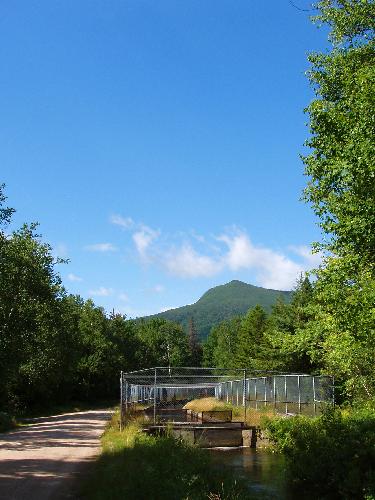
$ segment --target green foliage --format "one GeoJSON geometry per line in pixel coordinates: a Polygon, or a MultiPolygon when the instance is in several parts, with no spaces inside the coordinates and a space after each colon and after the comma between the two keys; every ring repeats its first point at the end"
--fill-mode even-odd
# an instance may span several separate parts
{"type": "Polygon", "coordinates": [[[183,366],[189,358],[188,340],[182,327],[176,323],[160,318],[154,318],[147,321],[142,321],[137,324],[137,335],[142,344],[141,351],[141,362],[143,367],[160,366],[183,366]]]}
{"type": "Polygon", "coordinates": [[[375,47],[374,43],[375,5],[372,0],[360,0],[341,1],[325,0],[318,3],[319,13],[316,21],[330,25],[333,50],[329,53],[311,55],[312,68],[309,75],[317,97],[309,107],[311,136],[307,143],[312,153],[303,159],[309,180],[304,197],[312,206],[315,213],[319,218],[324,237],[323,241],[315,245],[325,256],[323,264],[317,273],[314,319],[305,333],[309,345],[317,344],[312,356],[320,360],[326,370],[335,373],[344,381],[347,395],[358,398],[374,397],[375,391],[375,377],[371,366],[374,355],[375,293],[375,163],[375,123],[374,119],[375,97],[375,47]]]}
{"type": "Polygon", "coordinates": [[[221,322],[228,319],[245,314],[249,309],[259,304],[266,312],[270,312],[272,307],[278,298],[283,297],[285,302],[289,302],[291,296],[290,292],[266,289],[247,284],[237,280],[234,280],[227,284],[215,287],[209,290],[194,304],[185,306],[161,313],[155,316],[161,317],[180,324],[188,331],[189,318],[193,317],[199,338],[205,340],[212,328],[221,322]]]}
{"type": "Polygon", "coordinates": [[[190,318],[188,325],[188,334],[189,356],[189,366],[201,366],[203,353],[201,344],[198,337],[197,331],[195,325],[194,318],[190,318]]]}
{"type": "Polygon", "coordinates": [[[103,438],[103,452],[92,475],[88,479],[83,489],[83,497],[89,499],[152,499],[159,500],[207,499],[211,493],[212,498],[219,498],[223,500],[238,500],[250,497],[245,488],[224,470],[217,470],[211,464],[207,451],[186,444],[169,436],[150,436],[142,433],[136,425],[128,425],[122,433],[113,427],[108,429],[103,438]]]}
{"type": "Polygon", "coordinates": [[[298,372],[309,373],[319,368],[319,356],[317,355],[320,351],[319,338],[310,331],[309,327],[311,323],[315,318],[315,309],[313,305],[314,289],[308,278],[301,276],[297,283],[290,303],[286,304],[282,301],[278,301],[274,307],[269,319],[266,335],[272,347],[269,351],[270,358],[275,369],[291,372],[298,372]]]}
{"type": "MultiPolygon", "coordinates": [[[[22,385],[24,389],[24,399],[33,398],[40,391],[49,396],[61,375],[58,369],[60,361],[60,338],[58,334],[59,316],[59,309],[58,305],[63,293],[60,278],[54,269],[56,261],[51,254],[51,248],[41,242],[35,231],[37,225],[33,224],[29,226],[25,225],[19,230],[14,232],[9,236],[2,232],[0,234],[0,377],[2,381],[2,389],[0,403],[4,404],[11,394],[14,394],[13,388],[22,385]],[[49,376],[53,379],[48,381],[49,376]]],[[[16,397],[13,402],[16,407],[18,402],[16,397]]]]}
{"type": "Polygon", "coordinates": [[[257,369],[263,369],[264,367],[267,348],[267,342],[264,335],[267,328],[267,315],[261,306],[257,305],[252,309],[250,309],[246,316],[242,319],[237,338],[237,342],[235,354],[235,365],[238,367],[247,367],[257,369]]]}
{"type": "Polygon", "coordinates": [[[212,329],[206,341],[203,345],[203,358],[204,366],[226,368],[233,368],[237,350],[237,343],[241,322],[241,317],[236,317],[231,319],[223,321],[212,329]]]}
{"type": "Polygon", "coordinates": [[[318,363],[314,361],[314,355],[317,349],[317,344],[307,328],[314,312],[312,308],[313,287],[307,278],[300,277],[290,303],[286,303],[280,298],[276,303],[268,316],[262,307],[258,305],[248,311],[246,315],[224,321],[213,328],[203,346],[205,366],[248,368],[256,370],[276,370],[300,372],[309,372],[318,367],[318,363]]]}
{"type": "Polygon", "coordinates": [[[137,323],[117,314],[108,315],[90,300],[85,302],[81,297],[66,294],[55,266],[62,261],[53,257],[50,246],[42,242],[36,231],[37,224],[25,225],[20,229],[6,234],[5,229],[10,222],[14,209],[3,208],[6,198],[0,185],[0,227],[4,228],[0,233],[0,375],[2,386],[0,397],[0,406],[18,414],[29,410],[47,400],[50,405],[65,403],[72,399],[90,401],[100,398],[113,398],[118,396],[118,380],[120,371],[136,369],[140,365],[183,364],[189,356],[187,338],[181,326],[162,319],[158,319],[137,323]]]}
{"type": "Polygon", "coordinates": [[[375,411],[371,409],[344,411],[328,408],[322,416],[314,418],[302,417],[264,419],[264,425],[271,440],[275,443],[276,449],[285,455],[289,481],[297,492],[303,493],[304,498],[337,499],[354,499],[369,498],[375,494],[375,411]]]}
{"type": "Polygon", "coordinates": [[[4,412],[0,411],[0,432],[4,432],[12,429],[16,427],[16,423],[14,419],[8,414],[4,412]]]}

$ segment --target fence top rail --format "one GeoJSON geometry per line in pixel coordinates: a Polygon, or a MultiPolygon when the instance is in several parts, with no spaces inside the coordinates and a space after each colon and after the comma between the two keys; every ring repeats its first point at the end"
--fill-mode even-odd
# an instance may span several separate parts
{"type": "Polygon", "coordinates": [[[174,383],[170,384],[162,383],[158,383],[155,385],[151,383],[149,384],[139,384],[134,383],[130,384],[129,383],[130,387],[137,387],[153,389],[154,387],[158,388],[173,389],[191,389],[210,388],[214,388],[218,386],[220,384],[216,383],[207,383],[185,384],[176,384],[174,383]]]}
{"type": "Polygon", "coordinates": [[[209,367],[188,367],[160,366],[147,368],[127,372],[123,371],[121,373],[123,377],[130,375],[134,376],[138,374],[141,375],[147,373],[149,376],[154,375],[160,375],[160,371],[166,371],[169,373],[179,371],[183,372],[186,371],[190,371],[189,376],[191,376],[195,372],[201,372],[200,375],[205,372],[213,372],[215,376],[219,372],[248,374],[268,374],[271,376],[281,375],[286,376],[331,377],[331,375],[315,375],[303,373],[284,373],[279,371],[267,370],[256,370],[249,367],[235,368],[209,367]]]}
{"type": "Polygon", "coordinates": [[[254,370],[239,368],[219,368],[197,367],[153,367],[127,372],[121,372],[121,379],[128,382],[137,381],[147,384],[151,379],[155,384],[155,381],[171,380],[175,379],[177,384],[177,380],[185,379],[192,382],[200,380],[202,381],[211,379],[221,383],[232,382],[242,380],[255,381],[270,378],[301,378],[330,379],[334,378],[329,375],[314,375],[303,373],[285,373],[273,371],[254,370]]]}

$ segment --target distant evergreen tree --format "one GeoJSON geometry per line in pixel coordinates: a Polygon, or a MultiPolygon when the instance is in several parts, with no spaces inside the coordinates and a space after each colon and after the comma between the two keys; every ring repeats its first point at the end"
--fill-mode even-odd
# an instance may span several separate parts
{"type": "Polygon", "coordinates": [[[190,362],[192,366],[200,366],[202,362],[202,358],[203,352],[202,347],[200,343],[195,325],[194,318],[190,316],[188,327],[188,341],[190,357],[190,362]]]}

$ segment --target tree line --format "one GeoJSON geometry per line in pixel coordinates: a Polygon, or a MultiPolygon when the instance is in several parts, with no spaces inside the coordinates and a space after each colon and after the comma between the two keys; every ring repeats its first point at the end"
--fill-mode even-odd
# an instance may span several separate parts
{"type": "Polygon", "coordinates": [[[229,368],[246,368],[254,371],[275,371],[309,373],[319,370],[319,366],[311,358],[305,346],[297,346],[296,339],[300,330],[304,328],[310,318],[309,310],[313,294],[313,286],[307,277],[301,276],[297,283],[290,303],[285,303],[281,297],[273,307],[271,313],[267,314],[260,304],[250,309],[246,315],[235,317],[224,321],[213,327],[206,341],[203,345],[203,362],[205,366],[229,368]]]}
{"type": "Polygon", "coordinates": [[[26,224],[14,231],[9,230],[14,209],[6,206],[6,200],[3,184],[0,189],[0,409],[20,413],[36,405],[60,403],[72,400],[89,401],[117,397],[120,370],[132,370],[142,367],[169,365],[184,365],[197,362],[199,347],[193,325],[188,336],[180,325],[160,318],[143,321],[131,320],[120,314],[108,314],[90,300],[84,300],[81,296],[68,294],[56,269],[62,260],[54,257],[50,246],[43,242],[37,232],[37,224],[26,224]]]}
{"type": "Polygon", "coordinates": [[[258,308],[249,312],[246,318],[238,318],[222,324],[212,332],[205,350],[207,360],[214,363],[228,363],[231,358],[241,363],[245,352],[251,356],[254,367],[266,367],[308,371],[312,370],[335,375],[347,400],[367,404],[375,399],[375,160],[375,36],[375,0],[321,0],[315,6],[314,22],[328,27],[331,49],[321,53],[314,53],[309,56],[310,68],[308,75],[315,97],[306,110],[309,117],[310,134],[306,144],[310,151],[303,159],[307,183],[303,196],[315,214],[321,230],[321,239],[313,244],[313,249],[322,255],[322,263],[315,272],[312,286],[305,281],[299,283],[291,305],[277,304],[269,318],[258,308]],[[246,338],[255,340],[250,344],[246,344],[246,338]]]}

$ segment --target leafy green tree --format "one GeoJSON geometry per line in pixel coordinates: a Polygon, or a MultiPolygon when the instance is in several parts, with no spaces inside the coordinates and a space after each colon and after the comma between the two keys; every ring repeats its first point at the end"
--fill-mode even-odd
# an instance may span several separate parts
{"type": "Polygon", "coordinates": [[[268,320],[268,324],[266,336],[273,348],[268,352],[269,356],[269,367],[275,369],[284,371],[309,373],[318,368],[319,352],[321,355],[320,334],[318,331],[318,337],[312,333],[310,326],[315,317],[316,310],[313,302],[314,290],[312,285],[307,277],[301,276],[298,281],[294,290],[291,303],[287,304],[280,300],[276,303],[268,320]]]}
{"type": "Polygon", "coordinates": [[[218,330],[217,326],[212,328],[209,334],[205,340],[202,345],[203,356],[202,361],[202,365],[205,367],[214,367],[214,353],[217,346],[217,334],[218,330]]]}
{"type": "Polygon", "coordinates": [[[266,338],[264,337],[267,327],[267,316],[264,310],[261,306],[257,305],[255,307],[249,310],[242,320],[238,334],[237,340],[235,362],[236,366],[240,367],[258,369],[263,369],[266,361],[266,338]]]}
{"type": "MultiPolygon", "coordinates": [[[[21,229],[6,233],[14,210],[5,206],[6,198],[0,185],[0,375],[2,386],[0,397],[0,406],[18,411],[28,406],[67,401],[72,398],[89,399],[116,396],[118,391],[118,378],[120,370],[134,369],[141,358],[140,352],[144,345],[138,337],[135,323],[120,315],[107,317],[104,310],[95,306],[92,301],[85,301],[80,297],[66,294],[55,266],[62,261],[53,257],[51,247],[41,241],[40,237],[36,232],[37,224],[24,225],[21,229]]],[[[171,357],[176,356],[174,343],[170,332],[171,357]]]]}
{"type": "MultiPolygon", "coordinates": [[[[0,377],[2,381],[1,403],[5,406],[10,405],[16,406],[34,399],[52,394],[63,376],[60,369],[61,361],[59,327],[59,311],[58,304],[64,293],[59,275],[55,271],[56,260],[52,255],[50,246],[41,242],[36,232],[37,224],[31,224],[9,234],[0,231],[0,377]]],[[[7,208],[1,208],[1,221],[6,227],[14,210],[7,208]]],[[[0,200],[4,204],[5,198],[1,191],[0,200]]]]}
{"type": "Polygon", "coordinates": [[[204,365],[208,366],[224,368],[231,368],[235,367],[235,361],[237,349],[237,344],[238,336],[241,324],[241,317],[236,317],[231,319],[223,321],[214,327],[212,329],[204,345],[204,365]]]}
{"type": "Polygon", "coordinates": [[[347,394],[368,397],[375,397],[375,379],[373,367],[375,339],[374,319],[375,287],[375,124],[374,116],[375,102],[375,5],[373,0],[324,0],[318,3],[319,13],[316,20],[331,27],[332,52],[311,55],[310,80],[316,92],[316,98],[308,108],[310,119],[311,136],[307,143],[312,152],[303,159],[309,180],[304,197],[319,218],[324,238],[316,247],[324,253],[324,263],[318,271],[315,292],[316,305],[315,320],[310,326],[311,337],[316,339],[317,347],[316,356],[322,360],[327,371],[333,372],[346,381],[347,394]]]}
{"type": "Polygon", "coordinates": [[[190,362],[191,366],[201,366],[202,360],[202,347],[199,340],[193,317],[190,317],[188,325],[188,339],[190,358],[190,362]]]}
{"type": "Polygon", "coordinates": [[[160,318],[154,318],[147,321],[142,321],[137,324],[137,335],[142,344],[140,351],[140,356],[139,363],[143,366],[181,366],[185,365],[189,358],[188,340],[182,327],[176,323],[160,318]]]}

